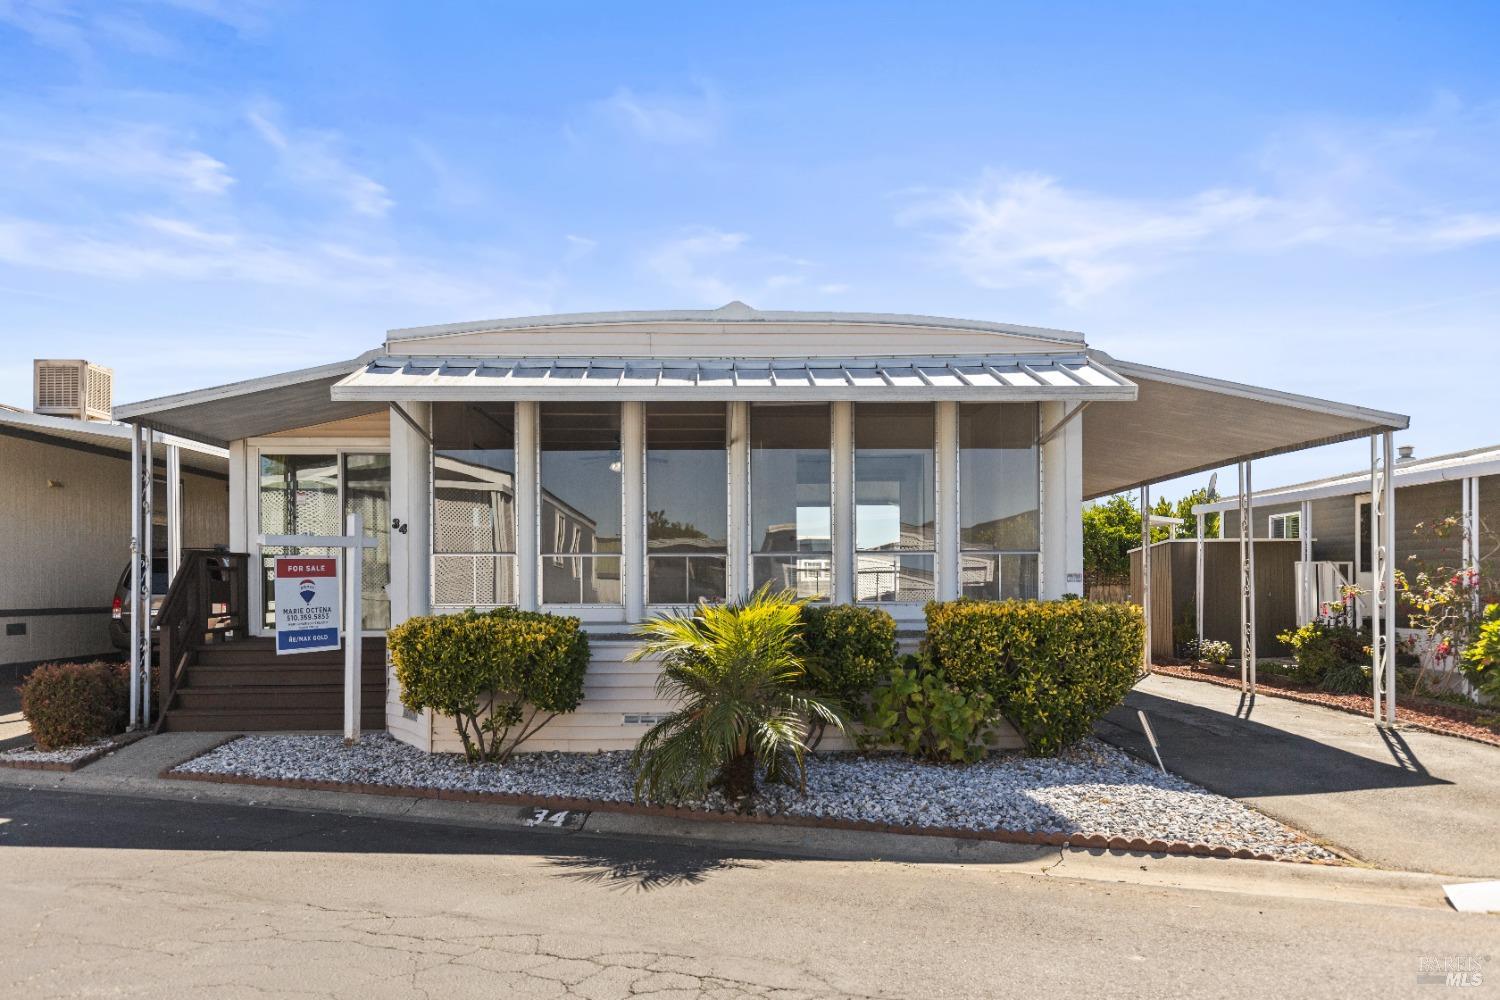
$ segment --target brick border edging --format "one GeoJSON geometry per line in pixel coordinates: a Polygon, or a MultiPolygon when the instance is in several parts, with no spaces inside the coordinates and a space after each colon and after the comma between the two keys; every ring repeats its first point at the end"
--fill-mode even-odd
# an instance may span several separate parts
{"type": "MultiPolygon", "coordinates": [[[[793,816],[742,815],[627,802],[401,786],[199,772],[175,772],[176,764],[162,770],[160,779],[389,796],[500,805],[538,806],[550,809],[598,812],[688,820],[921,836],[1056,847],[1264,861],[1331,866],[1344,862],[1286,857],[1198,842],[1151,840],[1094,834],[1054,834],[1007,830],[977,830],[965,828],[907,826],[860,821],[793,816]]],[[[232,742],[237,736],[221,741],[216,747],[232,742]]]]}
{"type": "MultiPolygon", "coordinates": [[[[14,769],[72,773],[119,749],[132,744],[148,735],[144,730],[117,735],[110,743],[71,761],[33,761],[0,759],[0,766],[14,769]]],[[[34,742],[31,748],[35,748],[34,742]]]]}
{"type": "MultiPolygon", "coordinates": [[[[1398,703],[1397,724],[1425,732],[1463,740],[1486,746],[1500,747],[1500,734],[1487,738],[1441,728],[1408,718],[1401,718],[1402,711],[1418,711],[1468,725],[1479,726],[1474,722],[1443,711],[1405,708],[1398,703]]],[[[1308,692],[1261,683],[1257,685],[1257,692],[1311,706],[1324,708],[1368,719],[1372,710],[1357,709],[1341,704],[1327,702],[1308,692]]],[[[1240,685],[1236,679],[1212,673],[1193,671],[1189,668],[1169,666],[1165,669],[1153,663],[1149,673],[1172,678],[1214,684],[1218,686],[1235,688],[1240,685]]],[[[1455,709],[1459,713],[1465,710],[1455,709]]]]}

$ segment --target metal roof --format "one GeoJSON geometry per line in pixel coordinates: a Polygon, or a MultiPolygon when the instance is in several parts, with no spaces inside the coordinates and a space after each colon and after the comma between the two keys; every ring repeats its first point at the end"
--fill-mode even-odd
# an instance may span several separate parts
{"type": "Polygon", "coordinates": [[[614,400],[634,399],[705,398],[748,400],[938,399],[949,398],[1011,400],[1082,399],[1131,401],[1136,396],[1134,384],[1082,353],[1049,354],[860,358],[812,358],[761,360],[722,358],[652,359],[569,358],[504,359],[487,357],[378,357],[334,386],[331,398],[342,401],[597,398],[614,400]]]}
{"type": "MultiPolygon", "coordinates": [[[[47,415],[0,405],[0,434],[40,441],[68,442],[129,455],[131,448],[131,430],[126,424],[47,415]]],[[[221,473],[227,469],[227,451],[169,434],[161,443],[180,446],[183,466],[203,471],[221,473]]]]}
{"type": "MultiPolygon", "coordinates": [[[[1395,483],[1398,488],[1476,477],[1500,475],[1500,444],[1397,463],[1395,469],[1395,483]]],[[[1370,470],[1365,468],[1319,479],[1256,491],[1251,495],[1252,507],[1262,507],[1335,497],[1365,494],[1370,490],[1370,470]]],[[[1195,505],[1194,513],[1237,509],[1239,501],[1236,495],[1213,503],[1195,505]]]]}

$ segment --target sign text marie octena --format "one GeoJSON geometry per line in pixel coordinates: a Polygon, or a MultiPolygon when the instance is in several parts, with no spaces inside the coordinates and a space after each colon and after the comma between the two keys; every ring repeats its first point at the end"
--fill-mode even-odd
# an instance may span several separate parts
{"type": "Polygon", "coordinates": [[[289,557],[276,557],[274,581],[276,648],[278,654],[306,652],[340,648],[340,582],[337,559],[333,557],[289,557]]]}

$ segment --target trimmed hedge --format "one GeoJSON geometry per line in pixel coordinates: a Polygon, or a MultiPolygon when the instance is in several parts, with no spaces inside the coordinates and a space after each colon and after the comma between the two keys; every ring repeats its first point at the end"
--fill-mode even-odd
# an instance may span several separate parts
{"type": "Polygon", "coordinates": [[[984,692],[993,698],[998,713],[1018,731],[1029,755],[1051,755],[1090,734],[1097,720],[1120,703],[1138,679],[1144,641],[1144,618],[1135,605],[1072,600],[1051,602],[1012,601],[992,602],[961,600],[928,603],[926,650],[936,668],[958,689],[984,692]]]}
{"type": "Polygon", "coordinates": [[[403,704],[414,711],[429,708],[452,717],[470,761],[504,762],[527,739],[558,714],[574,711],[583,698],[584,677],[590,658],[588,641],[578,618],[504,608],[498,610],[412,618],[388,631],[388,644],[403,704]]]}
{"type": "Polygon", "coordinates": [[[46,751],[87,743],[125,731],[129,712],[129,670],[125,664],[98,661],[85,663],[54,663],[37,666],[20,686],[21,710],[29,724],[32,737],[38,748],[46,751]]]}
{"type": "Polygon", "coordinates": [[[879,682],[898,664],[895,621],[889,613],[879,608],[855,605],[814,606],[804,605],[802,611],[803,628],[799,653],[804,662],[811,690],[820,696],[836,700],[855,711],[879,682]]]}

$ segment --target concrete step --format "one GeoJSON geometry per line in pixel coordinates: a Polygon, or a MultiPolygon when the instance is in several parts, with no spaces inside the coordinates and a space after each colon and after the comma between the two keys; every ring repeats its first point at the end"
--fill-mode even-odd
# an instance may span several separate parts
{"type": "MultiPolygon", "coordinates": [[[[178,690],[171,711],[275,711],[283,709],[322,709],[342,712],[344,693],[342,684],[321,685],[250,685],[231,687],[206,687],[184,688],[178,690]]],[[[383,685],[366,685],[361,688],[361,706],[372,703],[384,704],[385,691],[383,685]]]]}
{"type": "MultiPolygon", "coordinates": [[[[343,665],[309,665],[287,666],[280,664],[209,665],[195,664],[188,667],[183,680],[182,688],[254,686],[298,686],[332,684],[342,685],[344,681],[343,665]]],[[[385,669],[383,665],[363,664],[361,670],[363,686],[384,685],[385,669]]]]}

